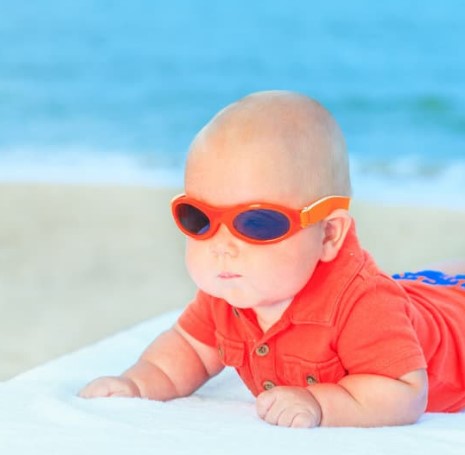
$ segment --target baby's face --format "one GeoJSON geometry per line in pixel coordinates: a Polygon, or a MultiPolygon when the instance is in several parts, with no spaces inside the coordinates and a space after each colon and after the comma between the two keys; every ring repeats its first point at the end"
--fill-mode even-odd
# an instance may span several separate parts
{"type": "MultiPolygon", "coordinates": [[[[208,294],[224,299],[235,307],[258,309],[262,306],[278,304],[293,298],[309,280],[321,255],[323,236],[322,226],[320,222],[280,242],[266,245],[251,244],[235,237],[223,224],[212,238],[201,240],[187,238],[186,263],[190,274],[197,286],[208,294]]],[[[199,146],[201,150],[193,154],[186,170],[186,194],[217,208],[252,202],[270,202],[300,210],[311,201],[302,189],[301,183],[295,176],[294,167],[280,149],[281,145],[273,141],[242,141],[211,138],[199,146]],[[267,154],[262,152],[267,147],[267,154]]]]}

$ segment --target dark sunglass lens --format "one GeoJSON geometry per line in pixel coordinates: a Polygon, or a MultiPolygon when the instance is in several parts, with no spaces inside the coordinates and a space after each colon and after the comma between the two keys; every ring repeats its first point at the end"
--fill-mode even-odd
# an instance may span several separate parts
{"type": "Polygon", "coordinates": [[[203,234],[209,230],[210,226],[210,221],[206,215],[202,211],[195,207],[189,204],[179,204],[176,209],[176,214],[179,221],[182,226],[190,233],[195,235],[199,235],[203,234]]]}
{"type": "Polygon", "coordinates": [[[264,209],[258,209],[254,210],[249,210],[240,214],[235,218],[233,223],[236,230],[247,237],[257,240],[272,240],[280,237],[289,231],[290,225],[289,219],[283,214],[274,210],[264,209]]]}

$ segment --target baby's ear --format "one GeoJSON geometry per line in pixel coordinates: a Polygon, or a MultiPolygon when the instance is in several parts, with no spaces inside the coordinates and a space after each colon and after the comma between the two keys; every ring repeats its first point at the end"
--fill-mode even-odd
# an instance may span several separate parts
{"type": "Polygon", "coordinates": [[[347,210],[339,209],[331,213],[328,217],[323,220],[324,237],[323,238],[323,248],[320,260],[324,262],[330,262],[336,257],[343,243],[351,225],[352,219],[347,210]]]}

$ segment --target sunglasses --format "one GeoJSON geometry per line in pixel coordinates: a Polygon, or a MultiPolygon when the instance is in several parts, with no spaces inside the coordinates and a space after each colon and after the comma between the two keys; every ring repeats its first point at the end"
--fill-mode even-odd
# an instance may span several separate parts
{"type": "Polygon", "coordinates": [[[198,240],[208,239],[214,235],[221,224],[226,225],[230,232],[238,238],[253,244],[268,244],[278,242],[291,236],[300,230],[321,221],[338,208],[348,210],[351,198],[343,196],[328,196],[318,200],[300,210],[296,210],[271,203],[257,203],[243,204],[227,207],[214,207],[185,195],[179,195],[172,200],[172,214],[177,225],[184,234],[198,240]]]}

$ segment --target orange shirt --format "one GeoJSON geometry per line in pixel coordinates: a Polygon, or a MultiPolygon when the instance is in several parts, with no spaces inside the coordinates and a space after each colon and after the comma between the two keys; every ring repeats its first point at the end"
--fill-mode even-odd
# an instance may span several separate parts
{"type": "Polygon", "coordinates": [[[361,249],[352,227],[337,258],[329,263],[320,263],[309,281],[296,297],[277,323],[264,333],[260,329],[253,311],[233,308],[225,301],[199,291],[195,299],[180,316],[179,322],[183,329],[200,341],[211,346],[216,346],[224,364],[235,368],[254,396],[275,385],[305,386],[315,382],[337,383],[344,375],[361,373],[374,374],[397,378],[408,372],[421,368],[428,368],[429,394],[428,411],[456,411],[465,408],[465,276],[452,279],[439,273],[407,274],[401,279],[394,279],[381,272],[368,254],[361,249]]]}

